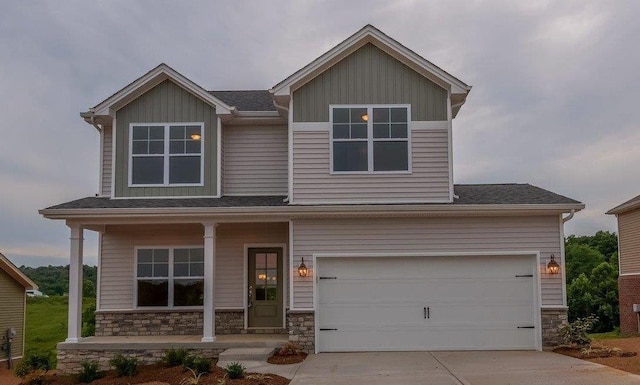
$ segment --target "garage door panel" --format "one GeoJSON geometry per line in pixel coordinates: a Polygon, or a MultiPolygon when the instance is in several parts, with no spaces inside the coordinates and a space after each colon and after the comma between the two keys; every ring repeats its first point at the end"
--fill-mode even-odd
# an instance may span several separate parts
{"type": "Polygon", "coordinates": [[[465,349],[535,349],[538,330],[528,328],[536,324],[534,279],[532,275],[535,264],[534,257],[518,256],[501,256],[496,257],[476,256],[470,257],[327,258],[318,260],[319,276],[333,279],[320,279],[318,286],[318,322],[320,329],[318,343],[320,351],[414,350],[465,349]],[[425,311],[427,307],[430,311],[426,320],[425,311]]]}

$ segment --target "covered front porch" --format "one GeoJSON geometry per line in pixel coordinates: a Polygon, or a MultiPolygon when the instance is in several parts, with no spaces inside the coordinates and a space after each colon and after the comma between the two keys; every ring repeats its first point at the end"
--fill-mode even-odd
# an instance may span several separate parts
{"type": "Polygon", "coordinates": [[[58,345],[58,359],[65,371],[73,371],[82,359],[104,361],[117,352],[134,355],[147,362],[156,362],[167,348],[183,348],[213,357],[229,347],[278,347],[289,340],[288,322],[289,283],[292,278],[289,263],[289,221],[246,222],[222,221],[143,223],[139,220],[121,220],[102,223],[67,223],[71,231],[68,338],[58,345]],[[96,326],[96,336],[81,338],[83,239],[86,230],[99,231],[99,245],[96,326]]]}

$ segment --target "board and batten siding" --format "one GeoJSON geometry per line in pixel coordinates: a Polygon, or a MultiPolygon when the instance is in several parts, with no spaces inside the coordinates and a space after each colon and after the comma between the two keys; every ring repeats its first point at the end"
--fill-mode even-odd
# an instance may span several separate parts
{"type": "Polygon", "coordinates": [[[402,202],[419,202],[448,201],[450,185],[449,180],[448,133],[447,129],[423,129],[411,131],[411,174],[330,174],[330,131],[328,127],[323,131],[293,131],[293,203],[336,203],[389,201],[402,202]]]}
{"type": "Polygon", "coordinates": [[[618,215],[619,247],[619,258],[620,274],[640,274],[640,208],[635,210],[623,213],[618,215]]]}
{"type": "Polygon", "coordinates": [[[169,80],[166,80],[120,109],[116,113],[116,163],[115,196],[120,197],[195,196],[217,196],[217,117],[215,108],[169,80]],[[174,122],[180,123],[197,122],[204,122],[204,186],[187,187],[183,186],[169,187],[128,187],[128,175],[129,129],[130,123],[171,123],[174,122]]]}
{"type": "MultiPolygon", "coordinates": [[[[155,247],[159,246],[172,247],[203,245],[204,226],[197,224],[184,224],[182,225],[108,226],[102,237],[101,253],[99,265],[100,271],[99,301],[101,310],[129,310],[134,308],[135,260],[134,247],[155,247]]],[[[220,224],[216,229],[216,255],[215,308],[242,308],[245,293],[243,276],[244,272],[244,244],[288,244],[288,223],[254,223],[250,224],[238,223],[236,224],[220,224]]],[[[289,265],[285,260],[285,267],[289,265]]]]}
{"type": "Polygon", "coordinates": [[[263,125],[258,126],[223,126],[224,160],[224,195],[286,195],[288,191],[288,134],[286,125],[263,125]]]}
{"type": "Polygon", "coordinates": [[[112,151],[113,147],[112,134],[112,126],[103,126],[102,149],[102,165],[101,163],[102,170],[101,191],[101,195],[106,196],[111,196],[112,167],[112,161],[113,155],[112,151]]]}
{"type": "Polygon", "coordinates": [[[369,43],[360,48],[293,92],[293,122],[329,122],[329,104],[411,104],[411,119],[415,121],[447,121],[447,110],[448,96],[447,91],[375,46],[369,43]]]}
{"type": "MultiPolygon", "coordinates": [[[[313,277],[313,255],[325,253],[337,254],[342,253],[388,253],[391,257],[394,253],[481,252],[528,251],[539,251],[541,255],[541,298],[543,306],[563,306],[563,292],[561,275],[547,275],[543,265],[552,253],[558,257],[561,253],[561,235],[558,216],[531,216],[527,217],[393,218],[324,219],[301,219],[293,221],[293,266],[299,266],[302,256],[313,277]]],[[[295,309],[313,309],[313,280],[294,275],[293,288],[293,305],[295,309]]],[[[558,258],[558,263],[565,264],[558,258]]]]}
{"type": "MultiPolygon", "coordinates": [[[[8,274],[4,270],[0,269],[0,334],[5,337],[7,328],[15,328],[17,336],[13,339],[11,352],[14,358],[21,357],[23,353],[24,327],[25,307],[25,298],[26,300],[25,288],[8,274]]],[[[0,351],[0,361],[5,361],[6,357],[6,351],[0,351]]],[[[6,342],[1,339],[0,343],[6,342]]]]}

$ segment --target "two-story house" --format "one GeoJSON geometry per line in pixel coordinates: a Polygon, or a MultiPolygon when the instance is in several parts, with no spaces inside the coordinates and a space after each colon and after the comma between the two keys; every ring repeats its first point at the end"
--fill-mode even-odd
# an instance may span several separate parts
{"type": "Polygon", "coordinates": [[[100,133],[100,194],[40,210],[46,218],[65,220],[71,232],[71,274],[68,340],[59,346],[61,364],[75,362],[90,349],[150,348],[153,335],[200,350],[217,350],[244,333],[294,341],[311,352],[464,349],[539,349],[555,342],[557,326],[566,318],[563,225],[584,204],[528,184],[454,185],[452,161],[452,122],[464,104],[471,87],[369,25],[267,91],[208,91],[163,63],[80,116],[100,133]],[[99,275],[95,338],[80,339],[82,242],[84,230],[99,232],[99,275]],[[126,335],[126,346],[116,344],[126,335]]]}

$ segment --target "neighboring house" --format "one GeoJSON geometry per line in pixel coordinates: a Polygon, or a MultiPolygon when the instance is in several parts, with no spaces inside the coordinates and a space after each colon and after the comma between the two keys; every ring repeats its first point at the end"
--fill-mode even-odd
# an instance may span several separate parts
{"type": "Polygon", "coordinates": [[[620,316],[620,332],[624,335],[640,334],[640,320],[639,316],[640,310],[640,195],[610,210],[605,214],[616,215],[618,224],[618,236],[619,248],[618,252],[619,264],[619,277],[618,281],[620,316]],[[633,305],[638,305],[635,311],[633,305]]]}
{"type": "Polygon", "coordinates": [[[0,345],[2,348],[0,351],[0,362],[6,362],[8,357],[6,346],[9,330],[13,329],[15,333],[11,339],[11,355],[12,359],[18,359],[22,357],[24,353],[25,329],[26,295],[26,290],[34,290],[39,287],[25,275],[7,258],[0,253],[0,345]]]}
{"type": "Polygon", "coordinates": [[[528,184],[453,185],[452,124],[472,88],[370,25],[365,27],[268,91],[207,91],[163,63],[80,116],[99,131],[101,147],[100,194],[40,210],[46,218],[66,220],[71,232],[70,305],[69,336],[62,350],[86,348],[80,335],[83,230],[98,231],[100,247],[95,341],[107,344],[109,336],[200,335],[193,347],[205,349],[227,340],[225,334],[281,333],[310,351],[477,349],[539,349],[555,342],[557,326],[566,319],[563,223],[584,207],[582,203],[528,184]]]}

